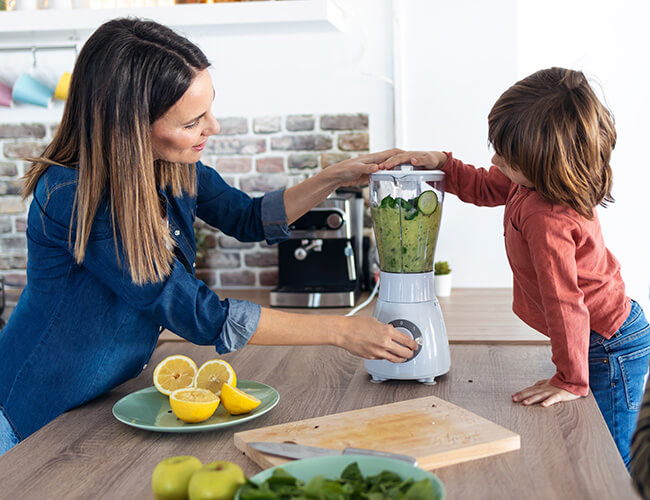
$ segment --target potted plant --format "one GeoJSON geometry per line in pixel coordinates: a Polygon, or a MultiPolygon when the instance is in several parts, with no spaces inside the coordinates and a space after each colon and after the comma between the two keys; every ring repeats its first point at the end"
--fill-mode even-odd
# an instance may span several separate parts
{"type": "Polygon", "coordinates": [[[447,261],[437,261],[434,265],[434,285],[436,296],[441,297],[449,296],[451,292],[451,285],[452,271],[447,261]]]}

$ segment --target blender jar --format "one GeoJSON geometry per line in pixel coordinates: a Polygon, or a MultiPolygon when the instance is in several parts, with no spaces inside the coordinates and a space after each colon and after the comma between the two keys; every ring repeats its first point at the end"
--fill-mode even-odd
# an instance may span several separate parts
{"type": "Polygon", "coordinates": [[[380,269],[385,272],[398,273],[420,273],[433,271],[434,255],[440,225],[444,195],[444,172],[436,170],[419,170],[408,163],[389,170],[373,173],[370,177],[370,200],[372,221],[380,263],[380,269]]]}

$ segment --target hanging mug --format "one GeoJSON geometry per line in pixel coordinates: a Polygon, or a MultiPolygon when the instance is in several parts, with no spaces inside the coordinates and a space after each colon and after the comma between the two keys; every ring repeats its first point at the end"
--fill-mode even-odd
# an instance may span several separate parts
{"type": "Polygon", "coordinates": [[[68,96],[71,78],[71,74],[68,72],[64,72],[60,78],[56,86],[54,93],[54,98],[60,100],[66,100],[68,96]]]}
{"type": "Polygon", "coordinates": [[[13,89],[13,99],[15,102],[19,102],[36,105],[44,107],[49,107],[50,102],[54,92],[47,86],[28,73],[23,73],[15,83],[13,89]]]}
{"type": "Polygon", "coordinates": [[[10,107],[12,102],[12,91],[11,87],[0,81],[0,106],[10,107]]]}

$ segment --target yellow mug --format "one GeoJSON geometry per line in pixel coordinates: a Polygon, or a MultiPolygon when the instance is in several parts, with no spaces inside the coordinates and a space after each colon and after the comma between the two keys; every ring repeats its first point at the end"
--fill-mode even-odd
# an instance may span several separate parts
{"type": "Polygon", "coordinates": [[[71,74],[68,72],[64,72],[60,78],[56,86],[54,94],[55,99],[63,100],[67,99],[68,94],[70,85],[71,78],[71,74]]]}

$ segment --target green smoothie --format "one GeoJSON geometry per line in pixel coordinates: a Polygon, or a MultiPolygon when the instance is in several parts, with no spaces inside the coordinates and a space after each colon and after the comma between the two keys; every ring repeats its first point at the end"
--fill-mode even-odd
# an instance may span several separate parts
{"type": "Polygon", "coordinates": [[[439,230],[442,209],[433,191],[426,191],[418,197],[410,200],[388,196],[381,201],[380,205],[371,207],[371,212],[381,270],[388,272],[403,272],[410,273],[429,272],[433,270],[433,260],[435,247],[439,230]]]}

